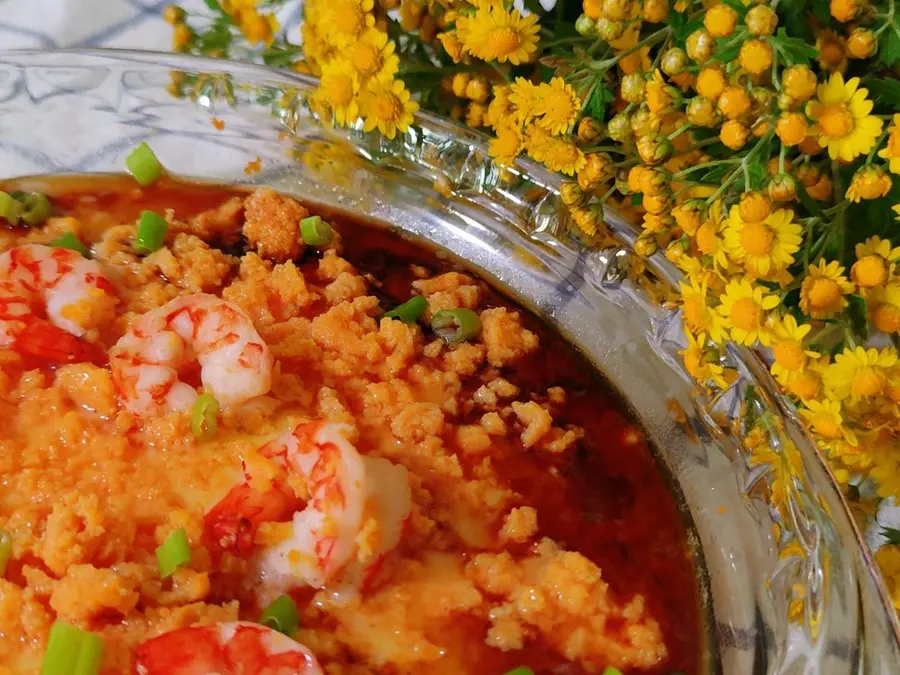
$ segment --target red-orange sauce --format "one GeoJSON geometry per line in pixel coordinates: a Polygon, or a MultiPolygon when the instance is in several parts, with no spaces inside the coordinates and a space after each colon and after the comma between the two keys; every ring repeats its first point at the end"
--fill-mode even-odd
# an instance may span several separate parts
{"type": "MultiPolygon", "coordinates": [[[[492,450],[493,465],[513,489],[523,495],[525,503],[536,507],[540,515],[540,532],[597,562],[614,593],[623,601],[640,592],[647,600],[650,611],[662,628],[670,658],[649,673],[667,674],[680,671],[700,675],[704,642],[699,589],[684,520],[671,489],[650,448],[619,400],[581,355],[537,317],[526,312],[525,325],[540,336],[540,352],[503,371],[503,376],[527,393],[561,385],[568,394],[568,403],[556,423],[581,425],[587,432],[578,450],[557,455],[523,451],[509,439],[500,439],[492,450]]],[[[176,182],[166,179],[149,188],[137,189],[129,178],[93,177],[86,179],[56,179],[22,183],[22,187],[38,188],[52,195],[56,214],[84,218],[86,240],[97,239],[87,214],[98,211],[110,212],[118,222],[131,222],[144,210],[173,208],[181,220],[214,207],[239,192],[237,188],[176,182]]],[[[410,262],[439,273],[452,265],[425,247],[388,230],[334,211],[328,215],[344,237],[343,257],[382,282],[378,290],[386,307],[407,300],[413,279],[410,262]]],[[[466,616],[443,629],[467,636],[469,672],[499,675],[525,662],[538,673],[584,673],[537,638],[523,649],[504,653],[484,645],[486,622],[466,616]]],[[[487,305],[514,305],[499,293],[492,290],[487,305]]],[[[310,593],[297,593],[297,600],[309,602],[310,593]]],[[[474,413],[458,422],[476,422],[474,413]]],[[[300,268],[316,263],[308,259],[300,268]]]]}

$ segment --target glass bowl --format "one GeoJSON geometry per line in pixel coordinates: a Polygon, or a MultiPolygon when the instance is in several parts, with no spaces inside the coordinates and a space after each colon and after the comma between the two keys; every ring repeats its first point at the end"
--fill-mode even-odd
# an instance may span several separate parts
{"type": "Polygon", "coordinates": [[[659,304],[673,290],[679,274],[661,255],[644,264],[629,250],[636,231],[615,211],[604,214],[616,240],[601,250],[589,250],[572,236],[558,195],[559,179],[527,160],[506,171],[491,165],[484,136],[435,116],[420,113],[413,128],[391,141],[357,130],[334,130],[310,113],[305,100],[315,84],[313,79],[245,64],[142,52],[0,52],[0,175],[5,178],[36,174],[111,172],[121,170],[125,156],[139,141],[148,141],[172,173],[224,182],[263,184],[374,219],[458,257],[558,329],[593,362],[638,418],[657,451],[687,518],[704,609],[704,672],[731,675],[859,674],[895,672],[900,659],[900,627],[872,558],[830,473],[804,433],[789,402],[779,395],[761,357],[748,349],[733,349],[726,357],[740,369],[740,378],[726,391],[708,392],[693,388],[677,352],[684,347],[679,315],[659,304]],[[750,418],[765,421],[772,456],[762,463],[743,434],[750,418]]]}

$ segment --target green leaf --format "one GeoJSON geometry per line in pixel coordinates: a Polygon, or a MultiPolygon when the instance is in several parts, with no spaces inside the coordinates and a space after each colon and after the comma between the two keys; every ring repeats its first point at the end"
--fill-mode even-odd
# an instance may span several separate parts
{"type": "Polygon", "coordinates": [[[642,205],[643,201],[643,195],[639,193],[636,193],[631,196],[631,206],[638,206],[642,205]]]}
{"type": "Polygon", "coordinates": [[[598,120],[603,120],[605,116],[607,105],[614,100],[614,96],[611,90],[607,87],[603,81],[598,80],[594,86],[585,107],[585,113],[590,116],[598,120]]]}
{"type": "Polygon", "coordinates": [[[763,186],[768,179],[768,170],[762,161],[755,161],[748,165],[748,172],[750,176],[750,185],[751,189],[757,189],[763,186]]]}
{"type": "Polygon", "coordinates": [[[868,78],[863,81],[863,86],[868,89],[875,100],[892,108],[900,109],[900,81],[895,79],[881,78],[868,78]]]}
{"type": "MultiPolygon", "coordinates": [[[[810,44],[815,44],[815,36],[808,20],[808,8],[809,4],[808,0],[795,0],[791,2],[780,3],[778,10],[779,25],[784,26],[789,34],[799,38],[810,44]]],[[[826,0],[826,5],[825,10],[826,14],[825,23],[828,23],[828,9],[826,0]]]]}
{"type": "Polygon", "coordinates": [[[786,30],[782,27],[777,32],[775,37],[770,40],[773,48],[777,49],[788,63],[792,65],[797,64],[808,64],[811,59],[817,57],[819,52],[814,46],[804,40],[788,36],[786,30]]]}
{"type": "Polygon", "coordinates": [[[740,0],[724,0],[723,4],[727,5],[736,11],[738,15],[741,19],[747,14],[748,10],[747,5],[740,0]]]}
{"type": "Polygon", "coordinates": [[[700,182],[705,183],[719,183],[723,182],[726,176],[729,175],[734,168],[734,164],[728,164],[722,165],[713,168],[701,176],[700,182]]]}
{"type": "Polygon", "coordinates": [[[222,8],[217,0],[204,0],[204,4],[205,4],[207,8],[213,11],[223,12],[222,8]]]}
{"type": "Polygon", "coordinates": [[[670,12],[667,22],[672,22],[676,16],[681,18],[676,26],[675,22],[671,24],[674,29],[674,37],[676,42],[683,45],[689,35],[695,31],[703,27],[703,13],[693,19],[687,20],[686,15],[678,13],[673,11],[670,12]]]}
{"type": "Polygon", "coordinates": [[[292,45],[278,46],[273,44],[262,53],[263,62],[267,65],[275,67],[285,67],[291,65],[298,57],[302,51],[301,47],[292,45]]]}
{"type": "Polygon", "coordinates": [[[900,61],[900,29],[895,22],[893,22],[882,34],[879,41],[878,50],[878,55],[881,63],[887,66],[893,66],[900,61]]]}
{"type": "Polygon", "coordinates": [[[743,40],[736,40],[733,36],[725,38],[718,38],[716,41],[716,46],[711,60],[724,63],[728,63],[738,58],[743,40]]]}
{"type": "Polygon", "coordinates": [[[889,239],[896,245],[900,244],[900,228],[895,220],[896,214],[892,211],[891,206],[900,203],[900,180],[894,180],[891,190],[885,198],[870,200],[864,200],[856,204],[850,204],[844,216],[846,222],[853,225],[847,229],[846,256],[842,262],[849,265],[853,258],[853,252],[855,245],[874,235],[889,239]]]}
{"type": "Polygon", "coordinates": [[[890,527],[883,527],[881,531],[882,535],[887,538],[889,544],[900,545],[900,530],[890,527]]]}
{"type": "Polygon", "coordinates": [[[854,335],[859,336],[864,342],[868,337],[868,318],[866,300],[858,295],[851,295],[847,297],[849,305],[845,310],[849,319],[854,335]]]}

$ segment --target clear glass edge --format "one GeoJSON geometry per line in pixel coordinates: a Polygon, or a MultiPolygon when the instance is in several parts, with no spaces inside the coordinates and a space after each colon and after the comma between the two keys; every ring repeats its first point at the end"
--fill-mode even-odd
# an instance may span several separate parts
{"type": "MultiPolygon", "coordinates": [[[[865,584],[872,586],[880,601],[882,611],[893,631],[895,655],[900,641],[900,624],[890,602],[890,597],[869,551],[831,472],[800,425],[790,402],[779,394],[778,388],[758,354],[746,348],[730,349],[733,359],[786,423],[786,432],[795,443],[802,457],[808,481],[828,503],[838,505],[840,513],[829,515],[821,507],[805,504],[806,509],[821,510],[820,516],[851,535],[857,544],[859,565],[864,571],[865,584]]],[[[19,50],[10,52],[0,52],[0,64],[9,64],[21,58],[26,60],[25,66],[39,66],[44,58],[50,59],[49,66],[59,66],[58,57],[70,55],[74,58],[91,57],[180,70],[210,72],[247,77],[265,84],[310,88],[316,86],[313,78],[254,65],[149,52],[110,50],[67,50],[52,52],[19,50]]],[[[427,129],[462,140],[471,147],[480,148],[483,157],[487,157],[486,136],[430,114],[421,113],[416,116],[416,128],[427,129]]],[[[530,229],[519,227],[519,234],[542,246],[561,247],[578,256],[575,244],[564,236],[564,228],[530,229]]],[[[553,193],[557,193],[560,179],[532,161],[517,162],[517,167],[534,183],[553,193]]],[[[636,229],[617,213],[606,211],[607,223],[623,244],[622,249],[627,256],[636,235],[636,229]]],[[[671,285],[676,284],[679,274],[672,264],[658,253],[650,259],[650,271],[671,285]]],[[[477,204],[479,195],[467,195],[464,189],[454,192],[456,197],[477,204]]],[[[621,254],[617,252],[608,259],[617,261],[621,254]]],[[[865,664],[860,663],[860,672],[866,672],[865,664]]],[[[845,540],[842,535],[837,537],[838,542],[845,540]]],[[[347,132],[346,136],[353,138],[353,132],[347,132]]]]}

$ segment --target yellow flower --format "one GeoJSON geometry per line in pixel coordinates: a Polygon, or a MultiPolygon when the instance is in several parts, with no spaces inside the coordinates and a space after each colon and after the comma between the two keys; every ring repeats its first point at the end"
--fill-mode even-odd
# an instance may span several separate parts
{"type": "Polygon", "coordinates": [[[721,303],[717,310],[729,329],[732,339],[739,344],[751,345],[757,341],[768,346],[771,342],[771,336],[766,326],[766,312],[776,307],[780,303],[776,295],[766,295],[763,287],[754,287],[748,279],[732,280],[727,284],[721,303]]]}
{"type": "Polygon", "coordinates": [[[539,117],[537,124],[553,134],[563,134],[568,132],[574,124],[581,107],[581,103],[574,89],[560,77],[554,77],[549,84],[541,83],[538,88],[539,94],[535,111],[539,117]]]}
{"type": "MultiPolygon", "coordinates": [[[[311,67],[312,74],[317,75],[321,75],[321,65],[326,62],[334,58],[336,50],[332,45],[319,35],[315,22],[308,19],[301,25],[302,45],[304,55],[311,67]]],[[[307,16],[309,16],[309,10],[307,10],[307,16]]]]}
{"type": "Polygon", "coordinates": [[[413,115],[418,108],[418,104],[410,100],[410,93],[406,90],[403,82],[399,80],[377,79],[369,83],[368,88],[362,93],[360,106],[362,115],[365,120],[364,131],[369,132],[377,128],[383,135],[390,139],[394,138],[398,132],[405,132],[413,121],[413,115]]]}
{"type": "Polygon", "coordinates": [[[688,283],[680,282],[683,318],[686,329],[694,334],[707,333],[715,343],[722,343],[725,337],[721,318],[708,304],[708,290],[705,284],[698,283],[696,279],[690,278],[688,283]]]}
{"type": "Polygon", "coordinates": [[[454,63],[459,63],[463,57],[463,46],[456,31],[450,31],[441,33],[437,36],[446,52],[454,63]]]}
{"type": "Polygon", "coordinates": [[[254,9],[241,9],[237,15],[236,19],[241,32],[250,44],[264,43],[267,45],[271,44],[274,39],[274,34],[279,30],[279,26],[275,13],[261,14],[254,9]]]}
{"type": "Polygon", "coordinates": [[[889,134],[887,142],[884,148],[878,152],[878,156],[889,161],[889,170],[893,173],[900,174],[900,114],[895,113],[892,120],[892,123],[889,129],[889,134]]]}
{"type": "Polygon", "coordinates": [[[899,221],[900,221],[900,204],[896,205],[891,207],[891,208],[895,213],[896,214],[895,219],[899,221]]]}
{"type": "Polygon", "coordinates": [[[540,91],[538,87],[524,78],[518,77],[514,83],[510,86],[509,101],[515,107],[516,119],[522,123],[526,123],[536,115],[536,110],[540,101],[540,91]]]}
{"type": "Polygon", "coordinates": [[[823,381],[822,374],[828,363],[827,356],[808,363],[807,367],[797,372],[789,372],[778,378],[790,395],[803,401],[812,400],[818,396],[822,388],[823,381]]]}
{"type": "Polygon", "coordinates": [[[878,330],[888,334],[900,332],[900,281],[895,281],[873,289],[867,298],[871,321],[878,330]]]}
{"type": "Polygon", "coordinates": [[[486,119],[488,125],[496,128],[508,122],[507,118],[512,116],[514,112],[514,106],[510,100],[511,89],[507,84],[493,87],[493,98],[489,104],[486,119]]]}
{"type": "Polygon", "coordinates": [[[844,439],[852,443],[856,442],[855,436],[851,430],[845,428],[841,411],[841,405],[838,401],[826,400],[822,401],[807,401],[805,409],[801,408],[798,412],[814,434],[828,441],[844,439]]]}
{"type": "Polygon", "coordinates": [[[820,355],[816,352],[804,349],[803,342],[805,336],[811,331],[811,326],[807,324],[799,324],[793,316],[785,315],[782,319],[773,321],[769,327],[772,334],[772,350],[774,361],[771,368],[771,372],[779,381],[784,383],[793,375],[802,372],[806,367],[809,358],[816,358],[820,355]]]}
{"type": "MultiPolygon", "coordinates": [[[[491,139],[489,145],[489,154],[501,165],[508,165],[513,163],[515,159],[522,150],[524,143],[522,132],[518,126],[507,123],[501,123],[495,126],[495,138],[491,139]]],[[[488,114],[490,117],[490,110],[488,114]]]]}
{"type": "Polygon", "coordinates": [[[705,285],[709,291],[718,294],[723,290],[725,283],[721,276],[714,268],[704,266],[702,262],[697,258],[689,255],[684,255],[679,258],[676,263],[679,268],[683,271],[693,285],[705,285]]]}
{"type": "MultiPolygon", "coordinates": [[[[900,610],[900,546],[888,544],[878,549],[875,554],[875,559],[880,569],[895,609],[900,610]]],[[[897,489],[891,493],[895,494],[900,491],[900,484],[897,489]]]]}
{"type": "Polygon", "coordinates": [[[686,371],[699,383],[704,384],[713,383],[723,390],[728,388],[735,377],[734,372],[726,369],[719,363],[719,356],[714,350],[706,349],[706,334],[701,334],[696,337],[686,331],[688,346],[679,352],[683,359],[686,371]]]}
{"type": "Polygon", "coordinates": [[[844,275],[844,268],[838,262],[834,261],[827,263],[821,259],[817,265],[810,265],[801,286],[800,307],[802,311],[813,318],[824,318],[841,311],[849,304],[843,296],[853,291],[853,286],[844,275]]]}
{"type": "Polygon", "coordinates": [[[584,154],[572,139],[552,137],[541,128],[535,125],[531,125],[526,128],[525,137],[525,149],[532,158],[542,163],[553,172],[560,172],[572,176],[586,165],[586,158],[584,154]]]}
{"type": "Polygon", "coordinates": [[[516,10],[506,11],[500,3],[480,3],[474,14],[461,16],[456,21],[456,30],[465,52],[485,61],[509,62],[516,65],[529,61],[536,51],[540,28],[537,24],[537,16],[533,14],[524,17],[516,10]]]}
{"type": "Polygon", "coordinates": [[[364,84],[370,78],[377,77],[391,79],[397,73],[399,65],[399,59],[394,52],[395,44],[388,40],[387,34],[374,28],[366,28],[359,39],[352,44],[343,54],[350,62],[364,84]]]}
{"type": "Polygon", "coordinates": [[[846,42],[845,38],[830,29],[824,29],[817,33],[816,48],[819,54],[818,61],[821,68],[830,72],[843,72],[846,70],[848,63],[845,46],[846,42]]]}
{"type": "Polygon", "coordinates": [[[747,271],[756,277],[765,278],[790,266],[794,260],[793,255],[800,249],[802,226],[792,222],[794,212],[788,209],[779,209],[771,213],[761,222],[746,222],[741,218],[739,205],[734,205],[731,209],[724,235],[725,248],[733,261],[746,267],[747,271]]]}
{"type": "Polygon", "coordinates": [[[880,167],[869,165],[856,171],[846,192],[845,198],[855,203],[865,200],[877,199],[886,196],[891,189],[892,183],[890,176],[880,167]]]}
{"type": "Polygon", "coordinates": [[[694,237],[697,247],[704,256],[709,256],[715,266],[722,270],[726,270],[729,266],[729,261],[722,234],[725,224],[724,207],[720,201],[716,201],[710,209],[708,217],[704,223],[699,227],[694,237]]]}
{"type": "Polygon", "coordinates": [[[659,70],[655,70],[652,77],[648,80],[645,86],[647,106],[652,114],[658,116],[663,115],[671,109],[672,103],[672,97],[670,93],[669,86],[664,80],[659,70]]]}
{"type": "Polygon", "coordinates": [[[860,286],[861,292],[881,285],[893,274],[896,261],[900,259],[900,247],[892,248],[891,242],[874,235],[855,246],[856,262],[851,269],[851,279],[860,286]]]}
{"type": "Polygon", "coordinates": [[[871,150],[880,134],[883,125],[881,120],[871,115],[873,103],[866,98],[868,90],[859,87],[859,78],[852,78],[845,83],[841,73],[834,73],[827,83],[819,85],[817,89],[817,100],[808,102],[806,112],[817,123],[813,130],[817,134],[819,143],[828,148],[830,158],[848,161],[871,150]]]}
{"type": "MultiPolygon", "coordinates": [[[[316,22],[319,33],[323,39],[333,46],[341,49],[351,46],[359,37],[367,27],[374,27],[375,21],[372,11],[374,6],[374,0],[325,0],[317,3],[316,22]]],[[[309,11],[307,17],[308,22],[310,18],[309,11]]]]}
{"type": "Polygon", "coordinates": [[[858,346],[854,348],[848,348],[835,356],[835,361],[824,371],[824,383],[834,397],[840,400],[849,397],[852,403],[863,397],[867,398],[882,395],[889,381],[887,370],[893,367],[897,362],[897,352],[892,348],[877,349],[858,346]]]}
{"type": "Polygon", "coordinates": [[[359,109],[357,95],[359,90],[357,78],[351,65],[344,60],[335,60],[324,64],[319,86],[314,95],[317,104],[330,109],[333,113],[335,122],[342,126],[354,123],[359,115],[359,109]]]}

